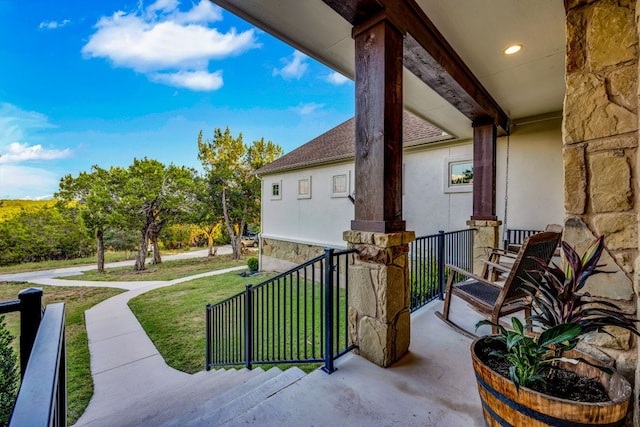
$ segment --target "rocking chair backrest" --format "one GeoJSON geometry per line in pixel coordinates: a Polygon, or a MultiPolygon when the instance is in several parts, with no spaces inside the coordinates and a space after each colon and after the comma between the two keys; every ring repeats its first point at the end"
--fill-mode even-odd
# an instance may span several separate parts
{"type": "Polygon", "coordinates": [[[532,270],[536,270],[538,265],[531,257],[537,257],[548,263],[551,259],[558,246],[561,237],[561,233],[555,232],[542,232],[530,236],[526,238],[521,248],[506,280],[504,285],[509,289],[503,289],[502,296],[504,300],[499,302],[507,302],[527,295],[522,286],[526,281],[530,281],[530,275],[532,270]]]}

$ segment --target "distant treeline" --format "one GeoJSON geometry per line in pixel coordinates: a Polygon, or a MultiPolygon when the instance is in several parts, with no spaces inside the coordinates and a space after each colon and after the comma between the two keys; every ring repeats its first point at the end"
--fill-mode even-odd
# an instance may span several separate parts
{"type": "Polygon", "coordinates": [[[94,251],[93,239],[89,237],[82,221],[76,209],[59,204],[54,201],[24,201],[2,200],[0,206],[0,265],[7,265],[25,262],[66,259],[90,256],[94,251]]]}
{"type": "MultiPolygon", "coordinates": [[[[95,238],[90,234],[76,206],[55,200],[38,201],[22,200],[0,200],[0,266],[30,262],[80,258],[96,255],[95,238]]],[[[207,244],[207,238],[199,231],[199,227],[189,224],[178,224],[167,228],[160,243],[162,248],[173,249],[195,246],[203,246],[207,244]]],[[[105,233],[105,245],[107,250],[128,251],[137,251],[138,240],[136,234],[126,230],[110,230],[105,233]]],[[[223,228],[221,227],[215,243],[227,243],[229,237],[222,235],[223,228]]]]}

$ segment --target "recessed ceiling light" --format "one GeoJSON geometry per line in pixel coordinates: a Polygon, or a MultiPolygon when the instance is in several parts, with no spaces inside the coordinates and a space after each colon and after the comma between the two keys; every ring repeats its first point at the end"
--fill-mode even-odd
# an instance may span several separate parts
{"type": "Polygon", "coordinates": [[[504,49],[504,54],[509,55],[515,54],[515,53],[519,52],[522,48],[522,44],[513,44],[504,49]]]}

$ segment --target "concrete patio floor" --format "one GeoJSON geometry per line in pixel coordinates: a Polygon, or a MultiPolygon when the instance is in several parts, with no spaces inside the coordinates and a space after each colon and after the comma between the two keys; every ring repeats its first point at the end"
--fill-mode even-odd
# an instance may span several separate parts
{"type": "MultiPolygon", "coordinates": [[[[251,411],[238,418],[234,425],[252,424],[256,425],[373,426],[484,426],[482,410],[472,367],[469,348],[472,340],[456,332],[437,317],[434,311],[441,310],[443,302],[435,301],[412,314],[410,352],[391,368],[381,368],[356,355],[349,355],[337,361],[338,370],[330,375],[317,370],[279,393],[276,398],[266,400],[251,411]]],[[[461,301],[454,299],[452,303],[452,315],[459,325],[473,332],[475,323],[481,319],[461,301]]]]}

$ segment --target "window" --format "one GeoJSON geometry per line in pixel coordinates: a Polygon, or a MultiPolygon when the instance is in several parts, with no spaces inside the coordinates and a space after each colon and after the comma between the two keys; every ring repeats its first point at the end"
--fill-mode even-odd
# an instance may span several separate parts
{"type": "Polygon", "coordinates": [[[298,180],[298,198],[300,199],[311,198],[311,176],[299,179],[298,180]]]}
{"type": "Polygon", "coordinates": [[[331,197],[347,197],[350,193],[350,171],[346,171],[332,176],[332,184],[331,197]]]}
{"type": "Polygon", "coordinates": [[[473,176],[473,161],[467,159],[463,160],[451,159],[447,159],[445,163],[445,193],[464,192],[472,192],[473,176]]]}
{"type": "Polygon", "coordinates": [[[271,184],[271,200],[281,200],[282,196],[281,191],[282,193],[281,182],[280,180],[279,182],[275,182],[271,184]]]}

